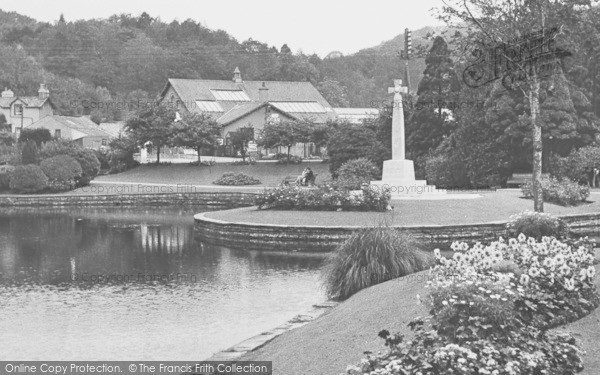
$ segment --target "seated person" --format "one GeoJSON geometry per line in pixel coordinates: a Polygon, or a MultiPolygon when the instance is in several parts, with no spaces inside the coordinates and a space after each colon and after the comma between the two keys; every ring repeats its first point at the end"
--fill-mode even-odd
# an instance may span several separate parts
{"type": "Polygon", "coordinates": [[[305,170],[304,185],[306,186],[314,184],[315,176],[313,172],[310,168],[307,167],[305,170]]]}
{"type": "Polygon", "coordinates": [[[295,182],[296,185],[304,185],[304,181],[306,176],[307,170],[306,168],[305,168],[301,175],[298,176],[295,182]]]}
{"type": "Polygon", "coordinates": [[[306,186],[312,181],[314,181],[314,174],[311,169],[307,167],[304,170],[300,176],[298,176],[295,182],[297,185],[306,186]]]}

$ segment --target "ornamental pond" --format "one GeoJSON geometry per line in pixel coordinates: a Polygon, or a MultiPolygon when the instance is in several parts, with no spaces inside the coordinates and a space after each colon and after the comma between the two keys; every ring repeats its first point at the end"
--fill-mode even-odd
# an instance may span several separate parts
{"type": "Polygon", "coordinates": [[[278,326],[326,299],[319,283],[319,271],[324,258],[302,254],[266,253],[206,245],[194,238],[193,214],[208,210],[202,207],[170,208],[69,208],[4,209],[0,214],[0,331],[2,335],[0,358],[39,360],[195,360],[204,359],[245,339],[278,326]]]}

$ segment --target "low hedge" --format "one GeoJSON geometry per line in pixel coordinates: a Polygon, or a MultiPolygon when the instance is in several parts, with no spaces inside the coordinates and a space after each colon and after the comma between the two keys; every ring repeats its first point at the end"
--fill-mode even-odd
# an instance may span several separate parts
{"type": "Polygon", "coordinates": [[[256,198],[255,203],[260,209],[299,210],[334,211],[384,211],[388,210],[391,197],[389,191],[375,191],[367,187],[358,192],[355,192],[344,189],[336,189],[329,185],[321,185],[313,188],[305,188],[294,186],[284,186],[264,191],[256,198]]]}
{"type": "Polygon", "coordinates": [[[220,185],[256,185],[261,184],[261,181],[253,177],[247,175],[243,173],[226,172],[220,178],[213,182],[213,184],[220,185]]]}

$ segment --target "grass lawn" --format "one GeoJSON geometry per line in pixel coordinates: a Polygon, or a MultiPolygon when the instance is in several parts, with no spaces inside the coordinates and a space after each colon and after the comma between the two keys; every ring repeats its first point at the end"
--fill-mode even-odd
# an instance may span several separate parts
{"type": "MultiPolygon", "coordinates": [[[[521,199],[521,192],[516,190],[497,190],[499,191],[482,193],[483,198],[464,200],[406,200],[393,202],[394,210],[387,212],[364,212],[300,211],[259,210],[255,208],[247,208],[207,213],[207,217],[227,221],[271,224],[294,225],[349,226],[374,226],[380,223],[386,223],[392,225],[444,225],[482,223],[497,221],[507,221],[510,215],[515,214],[527,209],[533,210],[533,200],[521,199]]],[[[588,199],[593,202],[584,204],[574,207],[566,207],[545,203],[545,212],[557,215],[592,213],[600,213],[600,194],[592,194],[588,199]]]]}
{"type": "MultiPolygon", "coordinates": [[[[255,360],[267,360],[273,362],[273,375],[305,375],[342,374],[349,364],[356,364],[364,357],[363,352],[369,350],[375,353],[384,349],[383,342],[377,335],[380,330],[387,329],[392,333],[399,332],[410,337],[410,331],[406,324],[417,316],[428,317],[428,309],[418,301],[416,295],[424,297],[428,294],[425,284],[427,280],[427,270],[414,275],[422,275],[421,278],[414,277],[394,280],[368,288],[358,293],[325,315],[302,327],[285,333],[262,347],[241,357],[240,361],[255,360]]],[[[581,374],[596,375],[600,366],[600,309],[596,309],[593,313],[576,322],[557,328],[557,330],[571,332],[587,354],[584,358],[585,369],[581,374]]],[[[600,277],[595,277],[596,285],[600,288],[600,277]]],[[[600,264],[595,268],[600,273],[600,264]]]]}
{"type": "Polygon", "coordinates": [[[258,163],[251,165],[218,164],[211,166],[194,166],[177,164],[169,165],[142,165],[133,169],[117,174],[100,176],[96,177],[94,181],[99,182],[122,182],[145,183],[202,185],[210,185],[226,172],[243,173],[256,178],[262,182],[261,186],[278,186],[286,176],[299,176],[306,167],[310,167],[317,176],[317,184],[330,179],[329,164],[320,162],[304,162],[300,164],[294,164],[258,163]]]}

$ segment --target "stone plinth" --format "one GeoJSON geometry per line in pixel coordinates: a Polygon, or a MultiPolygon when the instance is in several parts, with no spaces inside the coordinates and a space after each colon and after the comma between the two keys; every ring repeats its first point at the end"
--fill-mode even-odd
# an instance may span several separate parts
{"type": "Polygon", "coordinates": [[[447,192],[438,189],[432,185],[428,185],[425,180],[415,180],[414,164],[412,160],[386,160],[383,165],[382,181],[371,181],[371,189],[378,190],[389,189],[392,198],[409,197],[422,197],[436,195],[443,195],[447,192]]]}

